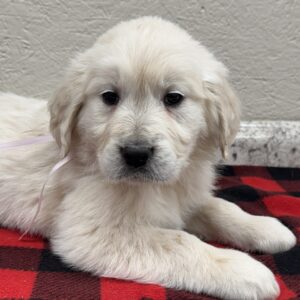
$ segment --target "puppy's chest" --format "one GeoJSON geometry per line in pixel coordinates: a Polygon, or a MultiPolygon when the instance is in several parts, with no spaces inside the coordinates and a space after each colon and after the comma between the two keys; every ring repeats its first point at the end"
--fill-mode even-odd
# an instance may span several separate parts
{"type": "Polygon", "coordinates": [[[153,193],[147,193],[140,197],[139,196],[138,212],[137,210],[138,215],[142,217],[148,223],[154,226],[171,229],[180,229],[184,227],[183,221],[181,215],[181,209],[180,204],[175,193],[151,192],[153,193]]]}

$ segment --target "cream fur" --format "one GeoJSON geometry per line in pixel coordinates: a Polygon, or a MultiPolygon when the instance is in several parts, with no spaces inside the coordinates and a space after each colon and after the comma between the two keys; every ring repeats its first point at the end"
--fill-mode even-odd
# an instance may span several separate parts
{"type": "Polygon", "coordinates": [[[0,94],[0,142],[48,134],[48,123],[56,142],[28,146],[2,152],[0,156],[0,224],[10,228],[26,229],[36,211],[38,194],[52,166],[66,154],[71,155],[72,160],[52,177],[46,189],[41,211],[31,231],[49,237],[54,252],[71,265],[94,274],[160,284],[170,287],[205,293],[227,299],[275,299],[280,290],[271,271],[248,255],[235,250],[218,249],[202,241],[199,237],[227,242],[246,250],[257,250],[271,253],[288,250],[295,244],[295,237],[286,227],[273,218],[249,215],[233,204],[213,196],[214,171],[213,167],[218,146],[224,154],[228,145],[232,142],[239,127],[239,103],[227,81],[227,69],[204,47],[176,25],[154,17],[145,17],[119,24],[101,36],[91,48],[74,59],[61,86],[49,103],[50,117],[44,101],[27,99],[11,94],[0,94]],[[157,151],[148,173],[131,177],[125,175],[117,146],[133,139],[143,139],[154,145],[157,151]],[[177,108],[165,108],[161,100],[169,89],[180,90],[186,97],[177,108]],[[117,89],[122,99],[115,108],[105,106],[98,94],[105,89],[117,89]]]}

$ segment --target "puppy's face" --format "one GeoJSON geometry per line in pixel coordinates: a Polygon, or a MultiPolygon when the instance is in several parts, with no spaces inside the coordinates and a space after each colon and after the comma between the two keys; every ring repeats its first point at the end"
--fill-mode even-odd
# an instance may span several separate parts
{"type": "MultiPolygon", "coordinates": [[[[66,83],[54,99],[50,111],[56,110],[52,115],[52,130],[62,147],[72,147],[72,131],[76,133],[79,141],[78,156],[88,156],[86,160],[95,164],[103,176],[114,181],[123,180],[132,182],[147,181],[173,181],[178,178],[182,169],[189,165],[191,156],[200,147],[199,142],[213,145],[221,141],[223,135],[213,130],[227,130],[225,122],[219,114],[222,104],[218,102],[217,91],[205,84],[205,77],[217,82],[225,72],[223,66],[215,60],[211,54],[197,43],[186,33],[172,24],[155,18],[143,18],[119,25],[103,35],[95,45],[75,60],[66,83]],[[57,120],[60,106],[63,113],[61,120],[57,120]],[[59,132],[54,131],[57,127],[59,132]]],[[[207,149],[206,145],[202,145],[202,149],[207,149]]]]}
{"type": "Polygon", "coordinates": [[[186,61],[179,62],[180,57],[173,56],[162,59],[160,54],[152,57],[151,48],[149,54],[145,52],[139,57],[123,57],[122,59],[116,54],[109,57],[110,64],[106,66],[100,64],[94,72],[86,90],[86,99],[79,118],[78,126],[82,134],[93,138],[88,143],[95,142],[96,155],[102,174],[112,179],[169,181],[177,177],[180,171],[187,162],[199,135],[206,132],[206,124],[201,103],[193,90],[193,82],[191,72],[183,69],[190,67],[186,61]]]}

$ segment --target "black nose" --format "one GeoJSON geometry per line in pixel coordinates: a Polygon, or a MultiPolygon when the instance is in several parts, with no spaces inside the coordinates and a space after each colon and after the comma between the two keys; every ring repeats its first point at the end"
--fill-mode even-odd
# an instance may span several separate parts
{"type": "Polygon", "coordinates": [[[147,145],[135,144],[131,144],[120,148],[121,154],[127,165],[136,168],[144,166],[153,154],[154,148],[147,145]]]}

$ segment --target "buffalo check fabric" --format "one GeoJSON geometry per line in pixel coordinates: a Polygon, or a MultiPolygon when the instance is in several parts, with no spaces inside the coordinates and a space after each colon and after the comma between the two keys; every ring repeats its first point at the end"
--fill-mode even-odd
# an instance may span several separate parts
{"type": "MultiPolygon", "coordinates": [[[[108,278],[99,278],[73,269],[63,264],[59,258],[51,253],[47,241],[37,237],[26,236],[23,241],[18,240],[20,236],[19,232],[0,228],[0,299],[89,299],[112,300],[179,300],[184,299],[189,300],[214,299],[204,295],[164,288],[158,285],[144,284],[108,278]]],[[[280,300],[291,300],[300,299],[300,169],[290,168],[274,168],[237,166],[233,167],[228,166],[219,168],[220,178],[217,184],[219,188],[215,193],[220,197],[237,204],[246,211],[252,214],[273,216],[280,219],[284,223],[297,235],[298,241],[297,246],[287,252],[270,255],[256,253],[250,254],[265,264],[274,272],[281,289],[280,300]]]]}

